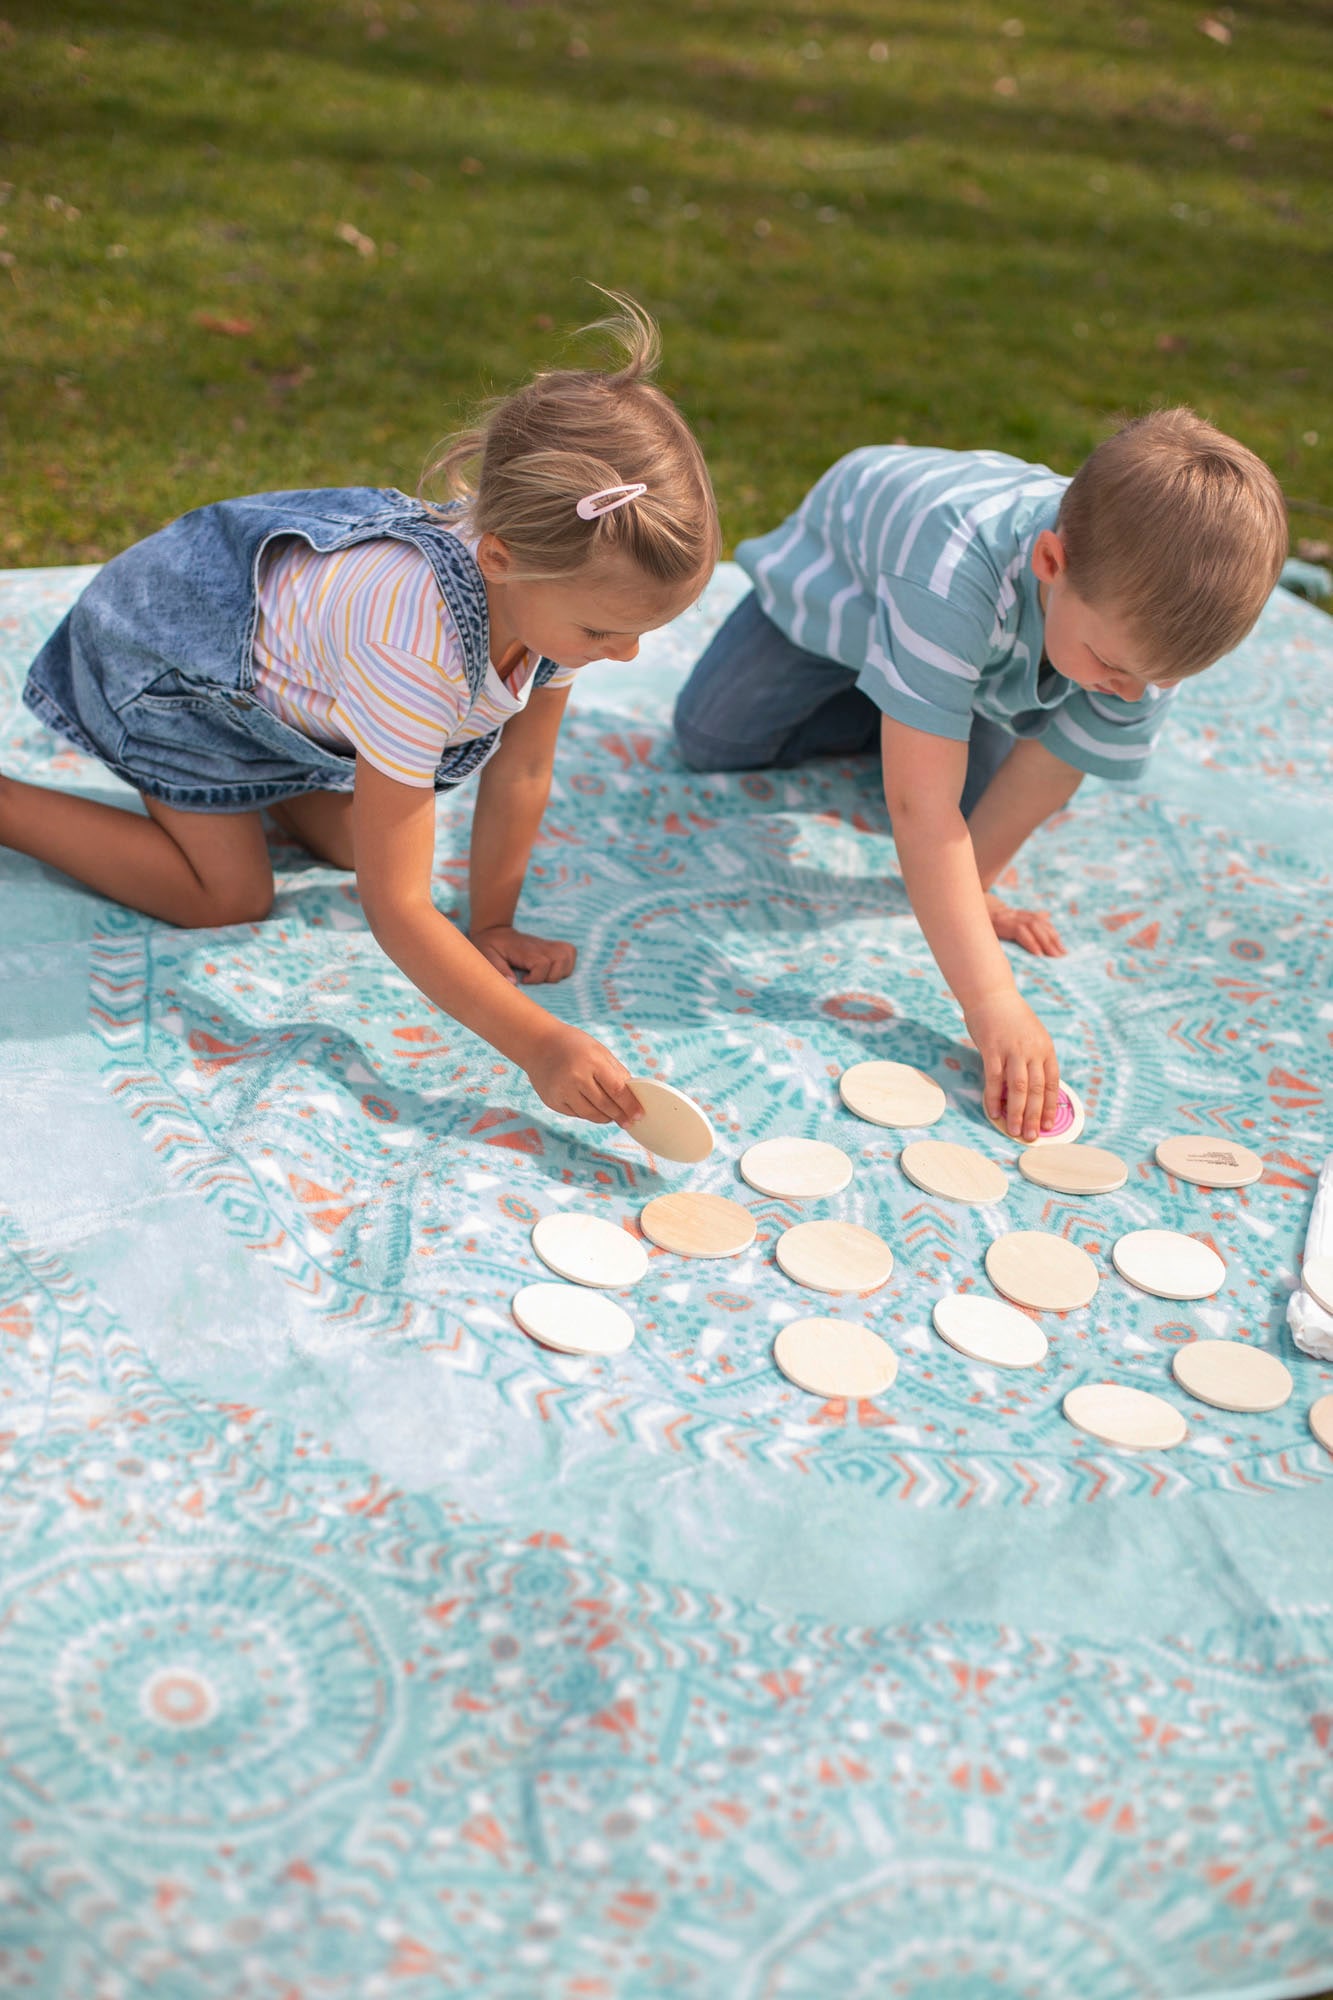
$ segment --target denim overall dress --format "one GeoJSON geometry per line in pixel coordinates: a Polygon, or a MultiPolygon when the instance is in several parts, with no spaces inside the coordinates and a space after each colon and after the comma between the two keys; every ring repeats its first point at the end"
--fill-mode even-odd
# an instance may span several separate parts
{"type": "MultiPolygon", "coordinates": [[[[484,683],[490,658],[489,622],[483,575],[461,539],[447,530],[448,512],[432,510],[393,489],[353,488],[268,493],[217,503],[191,512],[112,560],[101,569],[32,662],[22,698],[39,720],[97,758],[138,790],[179,809],[226,812],[260,808],[315,789],[351,790],[356,755],[315,742],[265,708],[254,693],[253,644],[258,615],[258,569],[265,550],[281,537],[299,536],[321,554],[384,537],[412,544],[426,558],[458,632],[471,696],[484,683]]],[[[450,789],[479,769],[498,745],[500,729],[445,749],[435,774],[436,790],[450,789]]],[[[534,687],[559,669],[543,657],[533,675],[534,687]]]]}

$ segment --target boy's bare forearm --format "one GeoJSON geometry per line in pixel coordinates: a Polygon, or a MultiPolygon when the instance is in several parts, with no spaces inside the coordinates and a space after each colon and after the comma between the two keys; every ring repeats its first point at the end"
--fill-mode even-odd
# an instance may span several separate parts
{"type": "Polygon", "coordinates": [[[1083,774],[1048,751],[1038,740],[1019,741],[1000,767],[967,822],[981,888],[989,889],[1041,823],[1066,804],[1079,786],[1083,774]]]}
{"type": "Polygon", "coordinates": [[[947,985],[965,1012],[990,994],[1015,991],[1012,972],[989,919],[967,823],[956,807],[925,812],[899,811],[894,820],[894,837],[904,881],[915,914],[947,985]]]}

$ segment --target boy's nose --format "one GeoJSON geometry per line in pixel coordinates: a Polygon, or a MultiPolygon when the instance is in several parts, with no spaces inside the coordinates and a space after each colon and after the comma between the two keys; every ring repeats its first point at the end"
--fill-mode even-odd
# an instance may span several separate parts
{"type": "Polygon", "coordinates": [[[639,638],[635,638],[611,649],[610,657],[623,662],[628,662],[636,658],[639,652],[640,644],[639,638]]]}

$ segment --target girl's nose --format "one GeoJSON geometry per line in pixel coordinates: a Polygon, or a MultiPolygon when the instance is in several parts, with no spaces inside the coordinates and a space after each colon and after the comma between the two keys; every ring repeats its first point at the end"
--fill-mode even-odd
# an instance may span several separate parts
{"type": "Polygon", "coordinates": [[[640,645],[638,637],[623,643],[612,650],[611,657],[622,662],[629,662],[638,656],[640,645]]]}

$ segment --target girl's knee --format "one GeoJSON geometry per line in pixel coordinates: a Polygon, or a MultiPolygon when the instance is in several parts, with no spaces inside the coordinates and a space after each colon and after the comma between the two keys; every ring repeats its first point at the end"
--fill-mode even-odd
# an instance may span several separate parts
{"type": "Polygon", "coordinates": [[[199,914],[187,920],[191,927],[214,928],[262,922],[271,914],[274,898],[274,886],[271,880],[266,884],[259,883],[202,889],[199,900],[199,914]]]}

